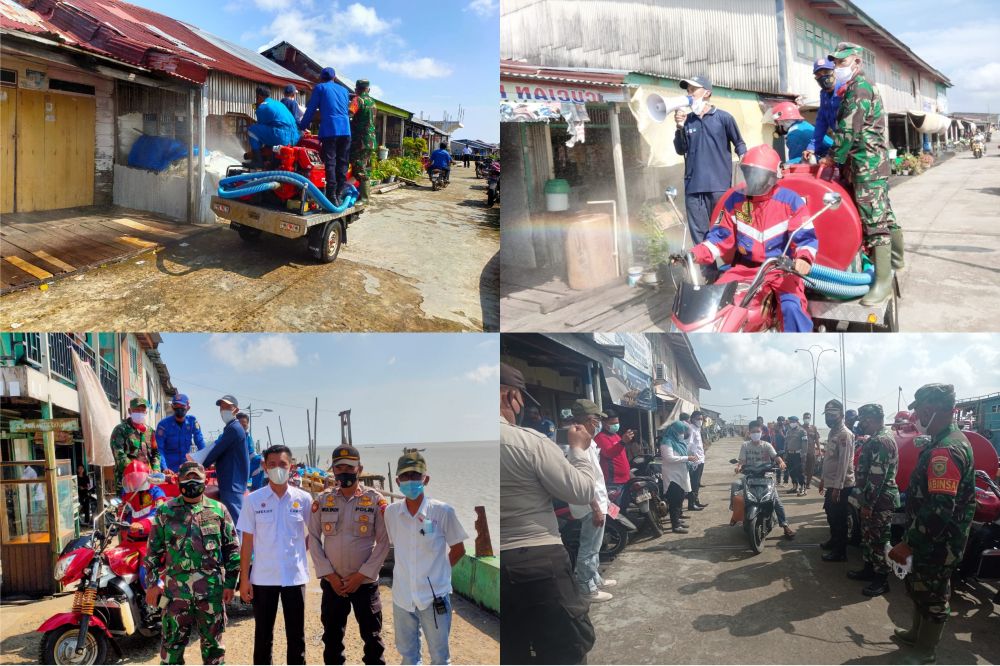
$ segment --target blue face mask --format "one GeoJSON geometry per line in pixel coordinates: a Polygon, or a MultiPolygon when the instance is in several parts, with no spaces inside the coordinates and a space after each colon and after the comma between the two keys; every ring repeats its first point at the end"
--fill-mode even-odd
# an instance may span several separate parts
{"type": "Polygon", "coordinates": [[[400,492],[407,498],[414,501],[424,493],[424,481],[402,481],[399,485],[400,492]]]}

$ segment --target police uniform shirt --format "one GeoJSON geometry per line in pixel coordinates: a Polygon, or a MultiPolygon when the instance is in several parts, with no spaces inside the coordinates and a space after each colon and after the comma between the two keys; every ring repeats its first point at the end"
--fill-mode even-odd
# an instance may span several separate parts
{"type": "Polygon", "coordinates": [[[387,531],[394,548],[393,593],[393,603],[406,611],[422,610],[431,606],[435,595],[444,596],[451,593],[451,567],[448,557],[448,549],[469,537],[458,520],[453,507],[443,502],[425,497],[415,515],[411,515],[403,501],[393,503],[387,507],[384,514],[387,531]]]}
{"type": "Polygon", "coordinates": [[[313,499],[308,492],[290,485],[280,499],[268,485],[246,496],[236,527],[241,532],[253,535],[253,550],[254,558],[250,576],[251,585],[294,586],[306,584],[309,580],[306,553],[306,518],[313,499]]]}
{"type": "Polygon", "coordinates": [[[313,503],[308,521],[309,535],[309,550],[317,577],[321,578],[332,573],[345,577],[358,571],[371,581],[377,581],[382,566],[389,552],[389,540],[383,515],[387,502],[377,490],[358,484],[354,494],[347,498],[337,489],[321,493],[313,503]]]}

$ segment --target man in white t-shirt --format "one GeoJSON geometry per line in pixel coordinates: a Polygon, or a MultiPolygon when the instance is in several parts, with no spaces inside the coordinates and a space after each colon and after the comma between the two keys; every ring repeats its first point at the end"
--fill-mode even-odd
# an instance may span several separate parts
{"type": "Polygon", "coordinates": [[[468,536],[450,505],[425,496],[424,491],[430,479],[424,457],[415,449],[406,449],[397,462],[396,481],[406,501],[389,504],[383,515],[387,532],[394,547],[394,564],[392,584],[394,637],[403,664],[421,664],[421,630],[427,642],[432,664],[450,664],[449,640],[452,610],[450,595],[452,591],[451,570],[465,553],[464,541],[468,536]]]}
{"type": "Polygon", "coordinates": [[[575,573],[576,581],[586,599],[593,601],[606,601],[611,599],[613,595],[599,588],[616,586],[616,580],[604,580],[598,571],[600,549],[602,545],[609,500],[604,477],[600,465],[600,450],[593,438],[602,428],[600,419],[607,417],[594,402],[586,399],[579,399],[572,404],[572,411],[574,422],[583,426],[592,439],[587,452],[592,462],[595,479],[595,494],[589,505],[569,505],[572,516],[581,521],[581,527],[575,573]]]}
{"type": "Polygon", "coordinates": [[[242,534],[240,561],[240,595],[244,602],[252,602],[255,622],[253,664],[271,664],[275,620],[280,599],[284,619],[288,664],[306,664],[304,619],[305,603],[305,587],[309,580],[306,543],[307,515],[312,504],[312,494],[288,484],[292,452],[284,445],[274,445],[263,452],[263,464],[269,480],[268,485],[248,495],[243,504],[236,527],[242,534]]]}

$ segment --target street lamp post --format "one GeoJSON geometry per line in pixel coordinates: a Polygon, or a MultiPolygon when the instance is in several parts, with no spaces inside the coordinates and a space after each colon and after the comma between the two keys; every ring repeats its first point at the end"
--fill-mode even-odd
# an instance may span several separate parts
{"type": "MultiPolygon", "coordinates": [[[[252,422],[254,416],[259,416],[265,412],[273,412],[273,410],[268,408],[261,408],[255,411],[252,407],[252,404],[248,404],[246,412],[248,416],[248,425],[250,430],[253,430],[252,422]]],[[[255,443],[255,448],[259,450],[259,446],[255,443]]]]}
{"type": "Polygon", "coordinates": [[[760,398],[759,393],[752,398],[746,397],[742,399],[756,405],[756,418],[759,419],[760,404],[767,404],[773,401],[772,399],[764,398],[760,398]]]}
{"type": "Polygon", "coordinates": [[[816,397],[818,370],[819,361],[823,353],[829,351],[837,353],[836,349],[829,348],[825,348],[819,345],[812,345],[807,349],[797,348],[794,353],[805,352],[810,355],[811,367],[813,374],[813,408],[812,415],[814,419],[818,418],[816,411],[816,397]],[[814,357],[813,349],[816,348],[820,350],[814,357]]]}

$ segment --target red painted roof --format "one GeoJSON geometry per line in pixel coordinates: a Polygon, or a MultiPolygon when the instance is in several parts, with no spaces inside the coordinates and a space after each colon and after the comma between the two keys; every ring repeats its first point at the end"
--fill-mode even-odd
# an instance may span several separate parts
{"type": "Polygon", "coordinates": [[[33,11],[44,24],[44,28],[15,21],[4,6],[9,0],[0,0],[0,24],[4,28],[38,34],[44,32],[62,35],[64,40],[81,48],[127,63],[198,83],[204,83],[210,71],[218,71],[258,82],[279,85],[291,83],[301,86],[304,80],[271,62],[261,55],[162,14],[118,0],[18,0],[19,4],[33,11]]]}
{"type": "Polygon", "coordinates": [[[553,68],[537,66],[511,60],[500,60],[500,77],[560,81],[568,83],[585,84],[595,86],[620,87],[624,84],[625,76],[629,73],[623,70],[617,71],[577,68],[553,68]]]}

